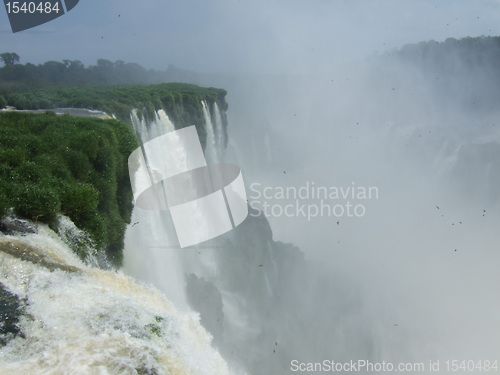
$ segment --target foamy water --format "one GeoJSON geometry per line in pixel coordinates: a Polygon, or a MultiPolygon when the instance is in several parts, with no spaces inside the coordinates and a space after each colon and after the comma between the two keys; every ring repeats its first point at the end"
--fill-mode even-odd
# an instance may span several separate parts
{"type": "Polygon", "coordinates": [[[23,336],[19,335],[0,350],[0,374],[208,374],[228,374],[227,365],[211,344],[211,337],[200,325],[198,315],[191,313],[179,314],[172,304],[155,288],[141,284],[120,272],[102,270],[84,264],[56,234],[45,226],[39,226],[39,233],[22,236],[0,236],[0,284],[24,301],[24,313],[19,323],[23,336]],[[18,249],[21,253],[38,254],[45,259],[44,264],[20,259],[13,249],[18,249]],[[9,254],[2,249],[11,249],[9,254]],[[51,264],[52,272],[47,266],[51,264]]]}

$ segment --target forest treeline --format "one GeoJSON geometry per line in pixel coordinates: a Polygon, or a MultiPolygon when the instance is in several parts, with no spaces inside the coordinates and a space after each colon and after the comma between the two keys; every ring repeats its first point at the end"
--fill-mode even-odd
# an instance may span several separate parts
{"type": "Polygon", "coordinates": [[[155,85],[85,85],[81,86],[71,85],[48,85],[41,87],[14,91],[0,85],[0,108],[10,106],[20,110],[29,110],[63,108],[65,107],[84,108],[104,111],[122,121],[129,123],[132,109],[137,108],[152,119],[156,110],[165,109],[178,128],[195,124],[201,127],[204,123],[201,101],[205,101],[211,106],[215,101],[221,110],[227,110],[227,104],[225,100],[226,90],[211,87],[207,88],[185,83],[165,83],[155,85]]]}
{"type": "Polygon", "coordinates": [[[69,85],[112,85],[135,84],[152,84],[164,82],[183,82],[192,83],[196,81],[198,74],[170,65],[165,71],[147,69],[135,63],[127,63],[121,60],[113,62],[106,59],[98,59],[95,65],[86,66],[79,60],[48,61],[42,64],[36,65],[30,63],[20,64],[21,57],[14,52],[5,52],[0,54],[0,60],[4,63],[0,70],[0,85],[10,85],[11,90],[22,90],[40,87],[48,84],[69,85]]]}
{"type": "Polygon", "coordinates": [[[454,103],[460,107],[476,113],[486,111],[500,111],[500,103],[498,99],[500,95],[500,37],[468,37],[459,39],[449,38],[441,42],[429,41],[406,45],[377,58],[380,67],[376,72],[384,79],[388,81],[413,82],[414,89],[425,86],[431,92],[438,97],[454,103]],[[395,69],[399,64],[406,69],[395,69]]]}
{"type": "Polygon", "coordinates": [[[396,52],[396,56],[402,60],[410,62],[423,68],[450,73],[459,72],[465,69],[473,70],[478,69],[485,69],[498,71],[497,76],[500,76],[500,71],[497,66],[500,61],[500,37],[483,36],[481,37],[468,37],[459,39],[449,38],[442,42],[430,41],[406,45],[396,52]]]}
{"type": "MultiPolygon", "coordinates": [[[[165,71],[147,69],[135,63],[129,63],[119,60],[113,62],[106,59],[98,59],[95,65],[86,66],[78,60],[49,61],[42,64],[36,65],[30,63],[20,64],[22,57],[13,52],[2,52],[0,56],[0,61],[4,64],[0,69],[0,85],[4,86],[15,83],[21,90],[49,84],[81,85],[153,84],[167,82],[176,82],[195,83],[200,81],[202,74],[178,68],[170,64],[165,71]]],[[[406,45],[388,54],[392,57],[396,57],[402,61],[409,62],[424,69],[450,73],[460,73],[466,68],[495,70],[500,78],[500,71],[497,67],[500,60],[500,37],[494,36],[480,36],[482,37],[449,38],[442,42],[429,41],[406,45]]]]}

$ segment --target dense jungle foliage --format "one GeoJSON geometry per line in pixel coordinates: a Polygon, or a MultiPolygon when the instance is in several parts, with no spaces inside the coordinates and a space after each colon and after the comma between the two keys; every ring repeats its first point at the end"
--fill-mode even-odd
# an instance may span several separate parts
{"type": "Polygon", "coordinates": [[[87,231],[98,248],[105,248],[109,259],[117,266],[121,263],[125,226],[129,223],[132,209],[132,194],[128,173],[127,160],[129,155],[137,146],[136,140],[130,127],[121,121],[56,115],[50,112],[39,114],[8,112],[0,112],[0,216],[4,216],[12,208],[17,215],[34,221],[55,225],[59,213],[68,216],[80,228],[87,231]]]}

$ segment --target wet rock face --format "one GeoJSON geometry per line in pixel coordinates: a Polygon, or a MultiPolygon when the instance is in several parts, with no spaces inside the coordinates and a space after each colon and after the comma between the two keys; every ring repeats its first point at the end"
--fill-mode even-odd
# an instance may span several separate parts
{"type": "Polygon", "coordinates": [[[21,306],[22,304],[18,297],[6,290],[2,284],[0,284],[0,347],[6,345],[8,341],[14,338],[19,334],[22,334],[18,326],[19,318],[22,312],[21,306]]]}
{"type": "Polygon", "coordinates": [[[22,219],[10,217],[4,217],[0,222],[0,232],[1,232],[7,235],[14,235],[19,234],[24,235],[28,233],[36,233],[38,232],[36,224],[34,224],[22,219]]]}
{"type": "MultiPolygon", "coordinates": [[[[7,343],[18,335],[22,333],[19,327],[19,319],[22,314],[22,309],[23,301],[20,300],[18,296],[10,292],[0,283],[0,347],[6,345],[7,343]]],[[[36,225],[25,220],[11,217],[5,217],[0,222],[0,232],[6,235],[24,235],[38,232],[36,225]]]]}
{"type": "Polygon", "coordinates": [[[220,292],[214,284],[213,282],[207,281],[202,277],[198,277],[194,274],[191,274],[186,277],[186,288],[189,301],[196,310],[200,312],[201,323],[213,336],[213,343],[217,346],[221,346],[222,342],[224,330],[223,324],[224,320],[223,301],[220,292]]]}
{"type": "Polygon", "coordinates": [[[26,244],[21,241],[0,239],[0,252],[6,253],[16,258],[36,264],[38,264],[52,271],[56,269],[68,272],[75,272],[79,271],[79,268],[65,264],[47,254],[44,253],[43,250],[26,244]]]}

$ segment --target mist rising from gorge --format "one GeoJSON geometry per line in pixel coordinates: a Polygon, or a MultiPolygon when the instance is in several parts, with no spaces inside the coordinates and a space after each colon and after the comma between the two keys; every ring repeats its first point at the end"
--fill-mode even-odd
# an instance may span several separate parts
{"type": "MultiPolygon", "coordinates": [[[[297,303],[289,306],[310,336],[306,339],[298,331],[288,334],[296,339],[289,343],[299,360],[307,362],[330,358],[341,360],[362,357],[379,360],[426,362],[430,360],[452,358],[493,358],[498,350],[497,332],[500,303],[495,291],[498,280],[497,226],[499,221],[498,201],[500,135],[498,120],[499,109],[494,100],[498,73],[490,65],[496,48],[484,48],[492,39],[475,39],[478,53],[459,45],[474,41],[449,39],[446,43],[427,42],[359,63],[336,67],[327,73],[295,75],[241,77],[223,82],[228,91],[229,146],[226,157],[242,167],[251,199],[265,201],[281,215],[268,215],[274,241],[292,242],[299,247],[307,260],[287,265],[293,279],[288,292],[297,297],[297,303]],[[310,183],[323,187],[376,186],[380,193],[378,199],[357,201],[367,209],[364,217],[314,217],[309,220],[301,215],[286,215],[280,208],[297,203],[293,199],[274,196],[267,200],[253,190],[268,188],[271,195],[280,188],[301,188],[310,183]]],[[[318,200],[299,199],[302,205],[320,205],[318,200]]]]}

